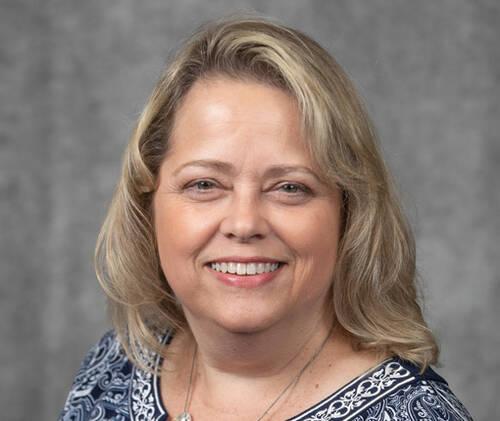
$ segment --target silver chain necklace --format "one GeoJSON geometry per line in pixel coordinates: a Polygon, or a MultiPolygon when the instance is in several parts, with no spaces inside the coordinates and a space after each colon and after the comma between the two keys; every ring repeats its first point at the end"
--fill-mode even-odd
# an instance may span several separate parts
{"type": "MultiPolygon", "coordinates": [[[[326,344],[328,339],[330,336],[333,329],[333,324],[328,334],[316,351],[301,369],[279,394],[256,421],[261,421],[282,397],[293,385],[297,383],[305,371],[314,361],[323,349],[326,344]]],[[[191,415],[188,411],[188,403],[190,398],[192,386],[193,375],[197,351],[197,347],[195,344],[192,361],[188,387],[185,400],[183,412],[175,417],[174,421],[194,421],[191,415]]]]}

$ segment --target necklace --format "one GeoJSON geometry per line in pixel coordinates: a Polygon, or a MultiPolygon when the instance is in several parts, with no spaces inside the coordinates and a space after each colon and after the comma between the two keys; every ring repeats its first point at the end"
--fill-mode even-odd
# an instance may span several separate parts
{"type": "MultiPolygon", "coordinates": [[[[326,337],[312,356],[273,401],[256,421],[261,421],[289,389],[298,382],[302,375],[318,356],[326,344],[328,339],[330,336],[333,329],[333,324],[326,337]]],[[[188,386],[184,406],[183,412],[175,417],[174,421],[193,421],[191,414],[188,411],[188,403],[191,395],[192,383],[195,362],[197,351],[197,347],[196,344],[194,349],[188,386]]]]}
{"type": "Polygon", "coordinates": [[[195,348],[193,352],[193,355],[191,367],[189,380],[188,387],[184,404],[183,412],[175,417],[174,421],[192,421],[192,419],[191,415],[187,412],[187,408],[191,392],[192,381],[197,350],[196,341],[195,343],[195,348]]]}

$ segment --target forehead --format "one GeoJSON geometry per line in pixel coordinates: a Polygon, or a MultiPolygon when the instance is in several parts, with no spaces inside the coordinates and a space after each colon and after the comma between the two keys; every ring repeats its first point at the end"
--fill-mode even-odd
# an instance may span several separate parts
{"type": "Polygon", "coordinates": [[[294,96],[283,90],[260,82],[235,80],[223,77],[198,80],[188,92],[175,115],[169,141],[169,149],[176,153],[191,152],[223,147],[226,152],[245,147],[246,152],[265,149],[274,154],[279,149],[282,155],[301,153],[308,155],[301,120],[301,115],[294,96]]]}

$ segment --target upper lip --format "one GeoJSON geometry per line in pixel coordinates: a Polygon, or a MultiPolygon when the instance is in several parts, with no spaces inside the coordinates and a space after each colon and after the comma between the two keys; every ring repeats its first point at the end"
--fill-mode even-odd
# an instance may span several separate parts
{"type": "Polygon", "coordinates": [[[283,263],[279,259],[275,259],[261,256],[243,257],[245,256],[224,256],[210,261],[209,263],[224,262],[238,262],[243,263],[258,262],[267,263],[267,262],[271,263],[278,262],[283,263]]]}

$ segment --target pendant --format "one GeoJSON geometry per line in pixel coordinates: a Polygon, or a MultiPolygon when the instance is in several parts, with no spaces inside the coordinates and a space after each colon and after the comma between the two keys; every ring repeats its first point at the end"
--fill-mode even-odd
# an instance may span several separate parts
{"type": "Polygon", "coordinates": [[[191,415],[187,412],[182,412],[182,413],[176,416],[174,420],[175,421],[192,421],[192,419],[191,415]]]}

